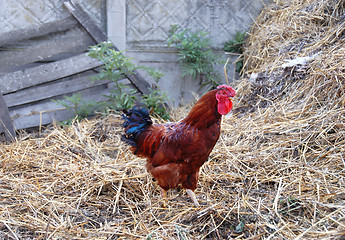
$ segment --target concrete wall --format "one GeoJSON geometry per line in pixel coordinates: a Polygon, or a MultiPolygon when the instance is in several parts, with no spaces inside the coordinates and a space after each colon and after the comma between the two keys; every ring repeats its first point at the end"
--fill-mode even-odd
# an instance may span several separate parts
{"type": "MultiPolygon", "coordinates": [[[[234,37],[236,31],[246,31],[252,23],[253,19],[261,10],[263,6],[262,2],[268,2],[261,0],[78,0],[74,0],[80,3],[93,19],[103,30],[108,32],[109,38],[121,49],[126,49],[126,54],[131,57],[138,64],[157,68],[165,74],[159,85],[164,90],[174,99],[174,104],[188,103],[194,98],[192,92],[203,93],[200,89],[198,80],[187,78],[182,79],[177,60],[176,50],[167,47],[166,41],[171,24],[178,24],[183,27],[209,32],[209,36],[212,40],[215,48],[221,49],[223,43],[234,37]]],[[[64,0],[2,0],[2,5],[0,9],[0,33],[35,26],[52,21],[66,18],[70,15],[63,6],[64,0]]],[[[236,76],[232,68],[229,73],[230,80],[236,76]]],[[[148,82],[153,81],[147,75],[148,82]]],[[[222,65],[219,69],[223,75],[222,65]]],[[[233,61],[237,58],[233,57],[233,61]]]]}
{"type": "MultiPolygon", "coordinates": [[[[66,18],[66,17],[70,16],[69,12],[63,7],[63,3],[67,0],[1,0],[0,15],[0,33],[8,32],[19,29],[37,26],[43,23],[47,23],[66,18]]],[[[83,1],[78,1],[97,23],[105,30],[106,28],[106,0],[81,0],[83,1]]]]}
{"type": "Polygon", "coordinates": [[[238,30],[245,31],[252,24],[253,18],[261,11],[262,6],[262,0],[127,0],[127,44],[129,48],[148,47],[157,46],[161,47],[166,46],[165,42],[169,34],[170,25],[175,24],[194,30],[201,30],[209,32],[209,36],[213,41],[214,45],[217,47],[233,37],[238,30]]]}
{"type": "MultiPolygon", "coordinates": [[[[169,36],[169,29],[172,24],[176,24],[194,31],[201,30],[208,32],[213,44],[216,49],[222,49],[224,43],[234,37],[237,31],[243,32],[248,30],[254,19],[260,12],[263,6],[263,2],[269,2],[260,0],[151,0],[115,0],[116,2],[124,4],[126,1],[126,7],[125,12],[120,4],[108,5],[108,11],[117,11],[117,15],[118,19],[108,19],[108,32],[123,32],[124,28],[127,32],[120,37],[111,39],[124,49],[126,49],[127,54],[135,60],[138,64],[157,68],[165,74],[159,83],[160,87],[168,93],[174,100],[174,104],[187,103],[194,99],[194,92],[199,95],[204,93],[205,89],[200,89],[199,80],[188,77],[182,79],[177,59],[178,57],[175,50],[167,47],[166,41],[169,36]],[[121,19],[126,19],[126,27],[122,28],[121,19]],[[118,14],[122,11],[122,15],[118,14]]],[[[232,56],[230,62],[228,76],[231,80],[239,77],[235,73],[233,63],[237,57],[232,56]]],[[[222,77],[223,75],[223,66],[219,66],[222,77]]],[[[223,57],[225,62],[227,57],[221,52],[219,52],[223,57]]],[[[225,77],[221,80],[225,83],[225,77]]],[[[149,75],[146,80],[150,81],[149,75]]]]}

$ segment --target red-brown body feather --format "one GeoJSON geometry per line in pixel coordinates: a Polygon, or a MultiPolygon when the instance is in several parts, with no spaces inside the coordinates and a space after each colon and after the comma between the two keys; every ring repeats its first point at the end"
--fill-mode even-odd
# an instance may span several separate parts
{"type": "Polygon", "coordinates": [[[214,90],[207,93],[201,98],[197,102],[191,110],[187,117],[176,123],[156,124],[151,125],[139,134],[137,138],[137,146],[133,147],[133,151],[139,156],[147,158],[146,168],[153,176],[157,180],[159,185],[165,190],[178,187],[181,184],[183,188],[194,190],[196,189],[199,176],[199,170],[208,158],[218,139],[220,134],[221,115],[217,112],[217,101],[215,95],[218,90],[214,90]]]}

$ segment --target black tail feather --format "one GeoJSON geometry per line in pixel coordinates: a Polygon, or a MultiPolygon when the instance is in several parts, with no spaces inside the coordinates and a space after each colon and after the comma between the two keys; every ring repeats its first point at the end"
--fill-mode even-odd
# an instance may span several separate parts
{"type": "Polygon", "coordinates": [[[123,120],[124,120],[123,125],[125,132],[126,133],[122,135],[121,140],[127,144],[131,145],[132,146],[137,146],[137,141],[138,137],[142,131],[143,131],[151,125],[152,125],[152,121],[150,117],[149,113],[146,109],[134,107],[135,108],[133,108],[129,110],[124,109],[123,112],[122,116],[123,120]]]}

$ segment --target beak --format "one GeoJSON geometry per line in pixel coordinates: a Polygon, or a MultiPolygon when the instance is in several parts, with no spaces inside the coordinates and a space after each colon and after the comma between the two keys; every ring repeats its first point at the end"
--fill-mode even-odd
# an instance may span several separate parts
{"type": "Polygon", "coordinates": [[[231,97],[228,98],[232,101],[233,101],[233,98],[231,97]]]}

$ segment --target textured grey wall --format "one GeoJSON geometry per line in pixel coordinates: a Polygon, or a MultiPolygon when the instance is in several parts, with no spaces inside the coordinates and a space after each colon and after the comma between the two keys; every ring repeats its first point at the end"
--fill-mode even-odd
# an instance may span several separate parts
{"type": "MultiPolygon", "coordinates": [[[[70,16],[69,12],[63,7],[63,3],[67,0],[1,0],[0,15],[0,33],[2,33],[24,28],[32,27],[38,25],[62,19],[70,16]]],[[[78,1],[84,8],[101,27],[105,30],[106,20],[105,18],[106,8],[105,0],[84,0],[82,1],[78,1]]]]}
{"type": "MultiPolygon", "coordinates": [[[[162,71],[165,75],[158,85],[174,99],[174,104],[187,103],[194,99],[193,93],[202,94],[204,90],[200,89],[199,81],[191,78],[181,78],[176,51],[167,47],[166,41],[171,24],[178,24],[183,27],[209,32],[209,36],[216,48],[221,49],[224,42],[232,39],[237,31],[246,31],[250,26],[263,7],[263,3],[270,0],[78,0],[74,0],[80,3],[98,25],[105,31],[109,31],[109,37],[122,49],[126,49],[126,54],[131,57],[138,64],[153,67],[162,71]]],[[[64,0],[2,0],[0,11],[0,34],[14,30],[37,26],[41,24],[65,18],[71,15],[63,7],[64,0]]],[[[231,62],[230,65],[231,69],[228,75],[231,80],[235,76],[231,62]]],[[[143,73],[149,82],[153,80],[143,73]]],[[[224,71],[220,69],[222,76],[224,71]]],[[[232,61],[237,58],[233,56],[232,61]]],[[[221,81],[225,82],[225,78],[221,81]]]]}
{"type": "MultiPolygon", "coordinates": [[[[213,44],[216,49],[222,49],[224,43],[234,37],[237,31],[246,32],[252,23],[254,18],[260,13],[264,2],[268,2],[268,0],[161,0],[127,0],[126,17],[127,21],[126,43],[127,54],[134,58],[139,64],[160,69],[165,75],[159,84],[161,88],[167,92],[174,100],[175,105],[182,103],[188,103],[194,99],[194,92],[198,95],[202,94],[206,89],[200,89],[199,81],[188,77],[182,79],[177,60],[177,54],[171,48],[167,48],[166,41],[169,35],[169,29],[172,24],[176,24],[194,31],[201,30],[208,32],[213,44]]],[[[237,57],[233,56],[228,66],[230,68],[228,75],[230,81],[239,76],[235,74],[233,63],[237,57]]],[[[225,82],[222,65],[219,70],[223,77],[222,81],[225,82]]],[[[226,55],[222,56],[226,61],[226,55]]]]}
{"type": "Polygon", "coordinates": [[[166,0],[127,0],[127,43],[132,47],[143,45],[163,45],[168,36],[168,32],[171,24],[177,24],[183,27],[190,28],[193,30],[202,30],[210,33],[209,35],[212,39],[215,45],[221,44],[233,37],[238,30],[244,31],[250,26],[253,21],[252,17],[258,15],[265,1],[259,0],[166,0]]]}

